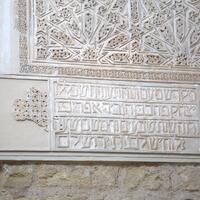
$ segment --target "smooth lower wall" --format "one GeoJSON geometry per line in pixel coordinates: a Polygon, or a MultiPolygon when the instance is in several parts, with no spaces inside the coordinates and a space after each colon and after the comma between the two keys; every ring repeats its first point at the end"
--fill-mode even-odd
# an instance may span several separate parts
{"type": "Polygon", "coordinates": [[[142,164],[132,163],[128,164],[104,163],[0,163],[0,200],[200,200],[200,165],[188,164],[142,164]]]}

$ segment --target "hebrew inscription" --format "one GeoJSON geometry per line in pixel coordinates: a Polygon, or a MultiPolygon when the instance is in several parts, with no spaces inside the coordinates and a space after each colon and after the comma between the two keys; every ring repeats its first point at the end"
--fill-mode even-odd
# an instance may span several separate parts
{"type": "Polygon", "coordinates": [[[47,121],[48,115],[47,110],[47,93],[43,93],[38,90],[34,88],[31,88],[27,93],[27,99],[25,100],[21,99],[17,99],[14,104],[15,112],[15,119],[18,121],[22,121],[29,120],[34,122],[40,126],[45,128],[46,130],[47,128],[47,121]]]}
{"type": "Polygon", "coordinates": [[[52,103],[52,120],[53,124],[52,129],[53,138],[55,139],[55,148],[58,149],[84,151],[99,151],[146,152],[153,152],[196,153],[200,152],[199,91],[199,87],[190,85],[154,84],[145,84],[129,82],[89,81],[73,79],[57,79],[51,81],[51,90],[53,90],[52,103]]]}
{"type": "Polygon", "coordinates": [[[15,155],[23,155],[26,160],[30,154],[33,159],[72,160],[121,160],[148,161],[152,158],[156,161],[173,161],[173,159],[190,161],[190,158],[200,163],[200,17],[200,0],[6,0],[0,7],[0,21],[4,28],[0,30],[2,53],[0,61],[1,75],[0,79],[3,86],[1,90],[2,97],[0,122],[4,124],[0,136],[0,144],[6,145],[2,149],[7,151],[7,144],[11,137],[18,138],[20,132],[20,141],[14,141],[10,146],[11,152],[0,152],[0,159],[8,154],[15,159],[15,155]],[[22,144],[27,138],[32,138],[37,130],[40,136],[33,139],[30,143],[22,144]],[[28,88],[24,98],[17,96],[18,88],[22,94],[28,88]],[[48,88],[43,92],[35,88],[48,88]],[[16,122],[25,120],[27,124],[16,122]],[[12,124],[8,128],[4,125],[8,123],[12,124]],[[29,128],[32,124],[32,129],[29,134],[29,128]],[[14,112],[14,117],[10,114],[14,112]],[[43,134],[45,129],[47,134],[43,134]]]}

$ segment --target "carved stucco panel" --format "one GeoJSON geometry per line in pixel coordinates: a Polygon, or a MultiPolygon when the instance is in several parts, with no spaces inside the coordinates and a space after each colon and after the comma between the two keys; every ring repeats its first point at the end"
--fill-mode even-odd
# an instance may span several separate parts
{"type": "Polygon", "coordinates": [[[15,119],[18,121],[32,121],[49,131],[51,142],[51,148],[56,151],[76,151],[80,152],[85,151],[91,152],[95,151],[102,152],[138,152],[165,153],[176,153],[180,154],[187,153],[199,153],[200,149],[200,121],[199,114],[200,110],[199,97],[199,86],[182,84],[159,84],[139,83],[127,81],[117,81],[82,79],[69,78],[61,79],[53,79],[49,80],[49,102],[47,99],[47,93],[31,88],[27,93],[27,99],[17,99],[15,102],[15,119]]]}
{"type": "Polygon", "coordinates": [[[52,109],[51,120],[53,124],[51,126],[51,132],[55,149],[69,151],[89,151],[122,152],[143,152],[166,153],[199,153],[200,149],[200,135],[199,128],[200,124],[199,113],[200,109],[199,104],[199,88],[195,86],[189,85],[155,84],[127,82],[113,82],[102,80],[96,81],[80,79],[53,79],[51,82],[51,105],[52,109]]]}
{"type": "Polygon", "coordinates": [[[166,0],[161,0],[157,1],[151,0],[106,0],[102,1],[96,0],[86,0],[74,1],[64,0],[60,1],[56,0],[51,1],[47,0],[32,0],[31,5],[35,8],[30,14],[34,21],[31,27],[33,36],[31,40],[31,45],[33,48],[31,52],[31,59],[34,64],[34,61],[62,64],[72,64],[76,63],[94,65],[98,66],[103,65],[108,65],[113,66],[117,65],[124,66],[143,66],[168,68],[181,66],[183,68],[187,67],[194,68],[199,65],[199,36],[200,5],[198,1],[166,0]]]}
{"type": "Polygon", "coordinates": [[[18,121],[24,121],[29,120],[34,122],[38,125],[45,128],[47,131],[48,123],[48,114],[47,97],[47,93],[45,92],[41,92],[38,90],[34,88],[31,88],[27,93],[27,98],[25,99],[17,99],[14,103],[15,115],[15,119],[18,121]]]}
{"type": "Polygon", "coordinates": [[[82,76],[123,79],[129,79],[136,80],[141,78],[141,80],[159,81],[200,81],[199,74],[197,74],[200,63],[200,34],[199,25],[200,2],[188,0],[187,1],[177,0],[161,0],[157,1],[153,0],[119,0],[106,0],[102,1],[96,0],[82,0],[78,1],[60,0],[37,0],[23,1],[19,0],[18,7],[19,10],[18,15],[19,20],[18,24],[20,33],[20,73],[70,76],[72,72],[74,76],[82,76]],[[173,69],[174,75],[170,75],[173,69]],[[187,71],[187,78],[184,73],[187,71]]]}

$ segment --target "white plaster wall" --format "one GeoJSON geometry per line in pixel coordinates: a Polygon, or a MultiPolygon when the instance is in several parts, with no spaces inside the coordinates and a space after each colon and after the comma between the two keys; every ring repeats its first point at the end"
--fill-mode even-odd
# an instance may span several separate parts
{"type": "Polygon", "coordinates": [[[19,98],[26,99],[26,94],[29,89],[33,87],[42,91],[47,91],[46,85],[48,84],[44,81],[23,80],[7,79],[0,79],[0,150],[49,150],[49,134],[45,131],[43,127],[39,127],[38,125],[31,121],[16,121],[14,114],[14,107],[13,105],[15,100],[19,98]]]}
{"type": "Polygon", "coordinates": [[[16,25],[17,21],[17,15],[16,10],[17,12],[16,5],[16,1],[12,0],[1,0],[0,3],[0,54],[0,73],[3,74],[12,74],[18,72],[19,66],[19,32],[16,25]]]}

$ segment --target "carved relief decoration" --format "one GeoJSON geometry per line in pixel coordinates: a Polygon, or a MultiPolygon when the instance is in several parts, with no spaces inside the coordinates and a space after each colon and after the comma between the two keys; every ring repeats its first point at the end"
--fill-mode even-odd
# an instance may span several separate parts
{"type": "MultiPolygon", "coordinates": [[[[20,38],[20,62],[21,64],[20,73],[41,74],[51,75],[53,74],[66,75],[65,69],[71,70],[75,67],[88,67],[90,69],[102,71],[102,66],[111,67],[113,72],[120,67],[120,73],[123,73],[122,67],[126,72],[128,69],[132,70],[147,69],[156,69],[155,73],[162,73],[158,71],[165,70],[166,74],[171,70],[179,76],[179,72],[187,71],[196,73],[200,65],[200,1],[186,0],[113,0],[35,0],[25,1],[19,0],[19,29],[21,33],[20,38]]],[[[89,76],[88,74],[82,73],[74,74],[74,75],[89,76]]],[[[193,80],[193,75],[188,74],[189,79],[193,80]]],[[[182,81],[178,77],[176,81],[182,81]]],[[[124,77],[116,77],[119,79],[124,77]]],[[[157,80],[152,78],[151,80],[157,80]]]]}
{"type": "Polygon", "coordinates": [[[29,120],[34,122],[40,126],[45,128],[46,130],[47,128],[47,117],[48,119],[47,112],[47,93],[43,93],[38,90],[34,88],[31,88],[27,93],[27,97],[24,101],[24,99],[17,99],[14,104],[15,112],[15,119],[18,121],[22,121],[29,120]]]}
{"type": "Polygon", "coordinates": [[[19,51],[20,61],[20,65],[23,66],[28,64],[28,40],[27,33],[29,26],[28,28],[27,15],[28,10],[26,9],[28,5],[26,0],[18,0],[18,4],[17,5],[18,9],[18,13],[17,26],[20,33],[19,40],[19,51]]]}
{"type": "Polygon", "coordinates": [[[53,124],[51,130],[52,138],[55,138],[55,148],[59,150],[92,151],[125,152],[130,152],[189,153],[199,153],[200,149],[200,129],[199,112],[200,108],[199,103],[199,87],[188,85],[152,84],[143,84],[131,82],[95,81],[90,80],[85,81],[80,79],[57,79],[51,81],[51,86],[52,96],[51,103],[52,111],[51,120],[53,124]]]}
{"type": "Polygon", "coordinates": [[[33,36],[31,39],[31,58],[32,62],[56,64],[86,64],[98,66],[106,65],[113,66],[152,66],[162,67],[164,69],[173,67],[192,68],[199,67],[200,57],[200,2],[189,0],[185,1],[181,0],[87,0],[31,0],[34,9],[30,13],[33,23],[31,27],[33,36]]]}
{"type": "Polygon", "coordinates": [[[23,66],[21,69],[21,73],[41,74],[52,75],[50,74],[55,74],[59,76],[73,77],[77,76],[78,77],[87,77],[96,78],[111,79],[130,80],[151,81],[178,82],[182,82],[199,83],[200,81],[200,73],[196,72],[181,71],[175,72],[177,71],[168,71],[136,70],[124,70],[102,69],[92,68],[70,67],[62,67],[40,66],[30,66],[26,65],[28,66],[23,66]]]}

